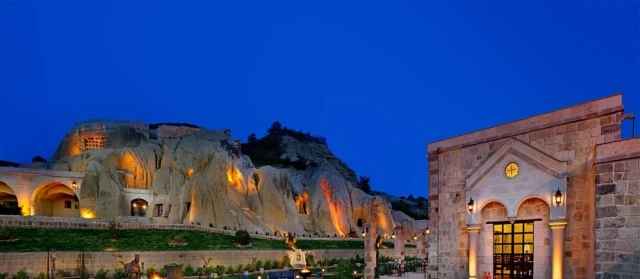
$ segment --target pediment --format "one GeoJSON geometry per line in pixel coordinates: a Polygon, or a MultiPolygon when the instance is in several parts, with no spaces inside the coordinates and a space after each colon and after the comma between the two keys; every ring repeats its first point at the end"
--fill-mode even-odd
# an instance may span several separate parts
{"type": "Polygon", "coordinates": [[[497,168],[503,168],[500,164],[505,158],[514,156],[523,161],[531,165],[556,178],[563,178],[568,176],[566,161],[560,161],[553,157],[513,137],[507,140],[501,147],[488,157],[466,177],[465,182],[466,190],[472,189],[490,173],[497,168]]]}

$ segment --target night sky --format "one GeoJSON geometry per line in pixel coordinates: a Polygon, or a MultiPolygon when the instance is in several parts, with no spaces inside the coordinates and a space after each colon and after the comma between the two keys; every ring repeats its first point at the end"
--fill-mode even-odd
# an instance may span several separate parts
{"type": "MultiPolygon", "coordinates": [[[[535,1],[281,1],[194,1],[157,4],[153,1],[0,1],[0,159],[27,163],[37,154],[48,159],[68,130],[78,121],[93,119],[116,119],[152,122],[187,122],[213,129],[231,129],[233,138],[245,140],[252,131],[261,137],[276,119],[284,125],[326,137],[330,149],[359,174],[371,177],[371,188],[399,195],[426,195],[426,143],[622,92],[625,109],[640,118],[639,77],[639,7],[636,1],[610,1],[586,5],[577,2],[535,1]]],[[[624,138],[630,135],[631,122],[623,124],[624,138]]]]}

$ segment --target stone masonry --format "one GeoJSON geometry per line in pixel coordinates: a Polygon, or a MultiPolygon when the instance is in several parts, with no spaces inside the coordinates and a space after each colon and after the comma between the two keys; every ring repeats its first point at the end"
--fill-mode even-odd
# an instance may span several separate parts
{"type": "Polygon", "coordinates": [[[622,94],[617,94],[609,97],[471,133],[428,144],[428,156],[429,227],[431,231],[429,238],[429,275],[433,278],[466,278],[468,266],[468,240],[466,228],[467,206],[468,198],[465,191],[465,178],[488,157],[511,137],[515,138],[558,160],[567,162],[569,175],[566,195],[567,217],[568,221],[564,239],[564,278],[595,278],[595,271],[593,267],[595,251],[594,226],[595,222],[594,163],[596,145],[621,140],[622,94]]]}
{"type": "Polygon", "coordinates": [[[596,191],[596,262],[595,269],[597,278],[640,278],[640,137],[599,146],[596,150],[598,154],[595,171],[596,191]],[[624,154],[623,158],[618,154],[624,154]]]}

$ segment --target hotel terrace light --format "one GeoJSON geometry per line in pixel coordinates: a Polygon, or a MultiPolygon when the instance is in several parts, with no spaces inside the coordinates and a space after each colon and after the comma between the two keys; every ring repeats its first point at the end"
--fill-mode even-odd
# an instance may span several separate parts
{"type": "Polygon", "coordinates": [[[560,205],[562,202],[562,196],[563,196],[559,188],[558,189],[555,194],[554,196],[555,198],[555,202],[557,206],[561,206],[560,205]]]}
{"type": "Polygon", "coordinates": [[[425,229],[425,232],[428,236],[430,233],[430,231],[428,227],[425,229]]]}
{"type": "Polygon", "coordinates": [[[470,202],[468,204],[468,209],[470,213],[472,213],[474,208],[474,202],[472,198],[470,198],[470,202]]]}
{"type": "Polygon", "coordinates": [[[76,181],[72,181],[72,184],[71,184],[73,188],[77,188],[77,182],[76,181]]]}

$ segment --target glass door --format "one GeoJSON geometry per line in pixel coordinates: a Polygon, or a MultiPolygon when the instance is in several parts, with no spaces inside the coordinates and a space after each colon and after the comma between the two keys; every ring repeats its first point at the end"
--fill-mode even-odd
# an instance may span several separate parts
{"type": "Polygon", "coordinates": [[[530,221],[517,221],[514,223],[496,223],[493,225],[494,229],[493,237],[494,241],[493,245],[494,249],[494,278],[498,279],[533,278],[533,254],[534,224],[530,221]]]}

